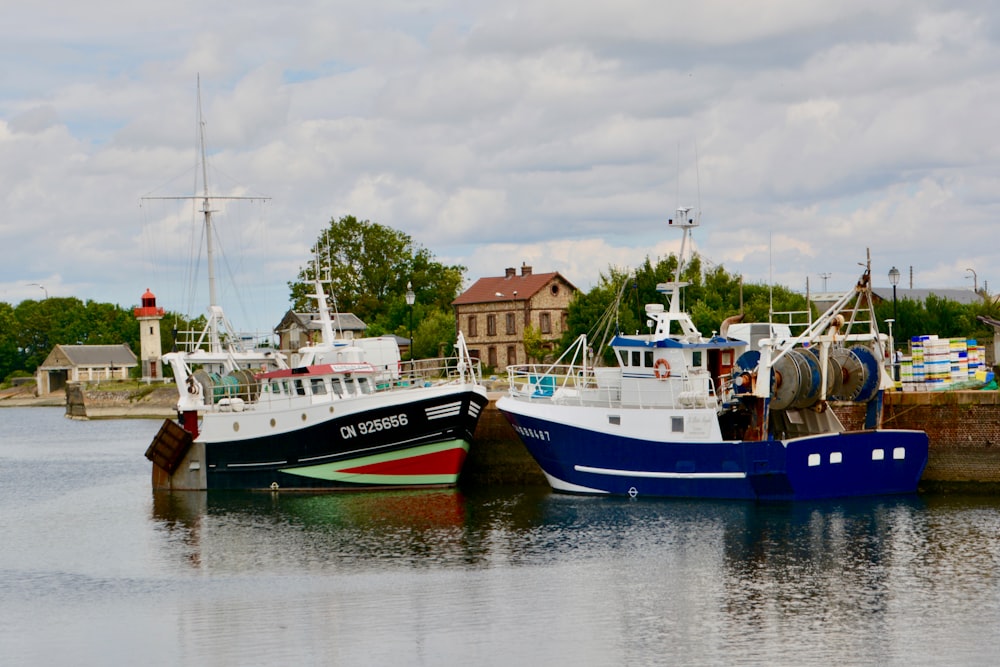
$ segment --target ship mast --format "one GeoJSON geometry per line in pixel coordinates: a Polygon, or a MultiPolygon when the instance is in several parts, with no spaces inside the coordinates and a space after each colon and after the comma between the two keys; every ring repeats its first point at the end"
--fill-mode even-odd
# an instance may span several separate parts
{"type": "Polygon", "coordinates": [[[223,334],[227,336],[225,348],[235,349],[240,345],[239,337],[226,318],[218,299],[216,280],[214,249],[214,231],[212,225],[212,214],[216,211],[211,208],[212,200],[269,200],[269,197],[216,196],[210,194],[207,176],[207,160],[205,136],[205,122],[203,117],[200,78],[198,74],[197,83],[197,94],[199,141],[199,152],[203,190],[201,195],[156,197],[142,197],[143,200],[159,199],[174,200],[202,200],[203,223],[206,243],[206,255],[209,289],[209,303],[206,329],[202,333],[197,343],[199,347],[203,344],[207,344],[209,352],[220,353],[224,351],[223,334]]]}

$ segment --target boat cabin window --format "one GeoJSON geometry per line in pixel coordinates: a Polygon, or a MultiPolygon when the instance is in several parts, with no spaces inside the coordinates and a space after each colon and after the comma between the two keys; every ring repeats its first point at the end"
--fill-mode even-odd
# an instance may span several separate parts
{"type": "Polygon", "coordinates": [[[301,379],[293,380],[294,392],[296,394],[302,396],[306,395],[306,389],[304,384],[301,379]]]}
{"type": "Polygon", "coordinates": [[[362,393],[367,394],[373,393],[374,389],[370,381],[370,378],[364,377],[359,377],[358,380],[358,386],[362,393]]]}
{"type": "Polygon", "coordinates": [[[327,393],[326,388],[324,382],[322,378],[312,378],[311,383],[312,395],[323,395],[327,393]]]}
{"type": "Polygon", "coordinates": [[[350,377],[346,377],[344,380],[345,390],[346,395],[353,395],[357,394],[356,384],[354,378],[350,377]]]}
{"type": "Polygon", "coordinates": [[[331,378],[331,387],[333,392],[339,397],[343,397],[344,393],[344,389],[339,378],[331,378]]]}
{"type": "Polygon", "coordinates": [[[671,417],[671,432],[678,433],[684,432],[684,422],[683,417],[671,417]]]}
{"type": "Polygon", "coordinates": [[[653,358],[653,351],[649,350],[644,353],[644,367],[653,367],[654,363],[653,358]]]}
{"type": "Polygon", "coordinates": [[[631,356],[631,366],[638,367],[642,365],[641,358],[641,351],[632,351],[631,356]]]}
{"type": "Polygon", "coordinates": [[[702,351],[698,350],[692,352],[692,359],[691,366],[694,368],[699,368],[703,366],[703,358],[702,351]]]}

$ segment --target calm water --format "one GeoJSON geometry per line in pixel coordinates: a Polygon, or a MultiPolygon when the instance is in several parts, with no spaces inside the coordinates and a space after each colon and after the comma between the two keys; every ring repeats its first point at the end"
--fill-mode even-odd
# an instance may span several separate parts
{"type": "Polygon", "coordinates": [[[0,409],[0,662],[5,665],[356,665],[650,665],[893,665],[996,664],[1000,657],[1000,501],[984,497],[927,496],[903,499],[786,505],[575,498],[535,490],[390,492],[314,496],[258,494],[152,494],[144,450],[159,424],[154,421],[69,422],[59,409],[0,409]]]}

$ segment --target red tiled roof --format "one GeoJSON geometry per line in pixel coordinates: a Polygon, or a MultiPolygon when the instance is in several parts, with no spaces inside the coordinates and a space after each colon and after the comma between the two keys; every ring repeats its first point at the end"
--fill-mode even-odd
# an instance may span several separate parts
{"type": "Polygon", "coordinates": [[[573,290],[577,289],[557,272],[533,273],[527,275],[517,275],[481,278],[453,301],[451,305],[473,304],[522,300],[530,298],[555,278],[559,279],[573,290]]]}

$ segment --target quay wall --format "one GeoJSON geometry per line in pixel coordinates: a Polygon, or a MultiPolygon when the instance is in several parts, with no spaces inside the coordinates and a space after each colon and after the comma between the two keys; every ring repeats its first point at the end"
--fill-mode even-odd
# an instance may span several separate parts
{"type": "MultiPolygon", "coordinates": [[[[971,483],[983,484],[1000,490],[1000,391],[942,391],[938,392],[896,392],[886,394],[882,424],[887,428],[914,429],[926,431],[930,445],[928,463],[922,478],[921,486],[948,485],[971,483]]],[[[847,429],[860,428],[864,420],[864,407],[859,405],[841,403],[833,406],[847,429]]]]}

